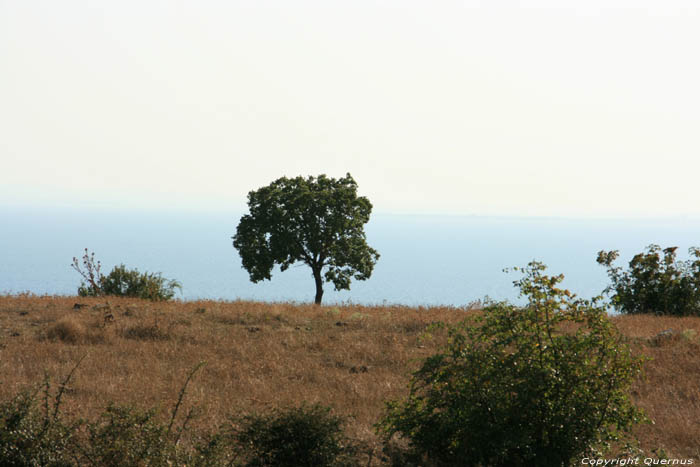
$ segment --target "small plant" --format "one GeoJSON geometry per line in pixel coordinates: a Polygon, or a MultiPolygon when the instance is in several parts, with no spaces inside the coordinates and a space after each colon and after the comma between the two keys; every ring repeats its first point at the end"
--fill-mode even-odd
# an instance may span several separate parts
{"type": "Polygon", "coordinates": [[[78,294],[81,296],[99,296],[104,295],[101,284],[104,276],[101,273],[101,261],[95,261],[95,256],[94,252],[90,253],[86,247],[82,258],[82,262],[84,270],[81,268],[77,257],[73,257],[73,261],[71,267],[81,275],[85,281],[81,283],[81,285],[78,290],[78,294]]]}
{"type": "Polygon", "coordinates": [[[71,265],[84,279],[77,291],[79,295],[92,297],[108,295],[138,298],[159,301],[172,299],[175,294],[175,289],[181,289],[182,285],[178,281],[165,279],[160,273],[141,273],[136,269],[129,270],[122,264],[114,267],[107,276],[101,275],[101,263],[95,260],[94,253],[89,253],[86,248],[82,260],[83,267],[75,256],[71,265]]]}
{"type": "Polygon", "coordinates": [[[647,247],[646,253],[639,253],[630,261],[628,271],[612,265],[619,255],[618,251],[599,251],[597,262],[606,267],[611,283],[604,292],[611,295],[612,304],[620,313],[630,314],[651,313],[649,314],[680,316],[700,316],[700,248],[689,248],[689,253],[694,259],[683,261],[676,261],[676,246],[662,249],[657,245],[652,244],[647,247]]]}
{"type": "Polygon", "coordinates": [[[481,466],[567,465],[594,449],[616,440],[643,416],[629,401],[629,387],[641,370],[641,360],[633,357],[618,331],[609,320],[604,307],[597,305],[599,297],[591,301],[578,299],[571,292],[556,287],[564,276],[544,276],[545,265],[533,261],[523,270],[525,277],[515,283],[529,302],[524,307],[502,302],[487,304],[483,313],[454,326],[438,324],[432,326],[447,329],[449,337],[445,348],[439,353],[428,358],[413,376],[407,400],[388,402],[387,416],[376,426],[388,441],[397,433],[409,442],[413,456],[438,466],[468,465],[481,466]]]}
{"type": "Polygon", "coordinates": [[[354,465],[353,459],[354,449],[342,433],[343,418],[331,414],[331,409],[317,405],[309,406],[303,405],[283,410],[278,410],[266,415],[248,415],[241,420],[242,428],[236,432],[235,437],[247,457],[246,466],[304,467],[341,466],[354,465]]]}

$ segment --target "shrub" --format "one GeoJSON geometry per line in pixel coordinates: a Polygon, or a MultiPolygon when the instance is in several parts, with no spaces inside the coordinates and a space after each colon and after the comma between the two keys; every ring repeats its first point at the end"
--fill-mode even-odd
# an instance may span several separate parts
{"type": "Polygon", "coordinates": [[[4,467],[45,466],[49,467],[88,466],[110,467],[129,466],[164,466],[183,465],[197,467],[211,467],[232,464],[235,457],[233,438],[225,432],[196,436],[191,445],[184,449],[179,441],[188,430],[188,423],[192,420],[194,411],[190,409],[179,424],[175,423],[188,384],[196,372],[203,366],[204,361],[190,371],[180,391],[178,399],[171,412],[169,423],[159,422],[156,408],[145,411],[126,406],[110,405],[96,421],[79,420],[65,421],[60,409],[62,397],[73,374],[79,365],[79,361],[60,385],[56,395],[52,394],[50,382],[47,377],[42,387],[32,392],[21,392],[11,400],[0,402],[0,465],[4,467]],[[38,396],[43,386],[43,398],[38,396]]]}
{"type": "Polygon", "coordinates": [[[82,453],[89,463],[96,466],[125,467],[136,465],[168,465],[168,461],[175,458],[174,446],[168,438],[167,428],[155,420],[155,410],[141,411],[126,407],[109,406],[99,420],[88,424],[87,428],[89,434],[82,453]]]}
{"type": "Polygon", "coordinates": [[[343,435],[342,429],[343,419],[332,414],[328,408],[317,405],[303,406],[280,410],[265,415],[248,415],[242,419],[242,428],[235,433],[235,437],[247,458],[246,466],[312,467],[353,465],[352,459],[354,449],[343,435]]]}
{"type": "Polygon", "coordinates": [[[435,465],[486,465],[490,466],[539,465],[564,465],[616,439],[641,418],[641,414],[630,402],[628,396],[630,385],[641,370],[641,361],[632,357],[620,334],[607,317],[605,309],[598,305],[599,296],[591,301],[576,298],[571,292],[555,287],[564,277],[543,275],[546,266],[532,261],[523,271],[525,276],[515,283],[529,302],[524,306],[516,306],[506,302],[488,303],[483,313],[454,326],[436,325],[447,329],[449,338],[441,352],[429,357],[412,377],[409,396],[406,400],[388,402],[386,415],[376,428],[389,440],[396,433],[408,440],[412,451],[435,465]]]}
{"type": "Polygon", "coordinates": [[[700,316],[700,248],[690,248],[689,253],[694,259],[683,261],[676,261],[676,246],[661,250],[660,246],[652,244],[647,247],[647,252],[635,255],[629,264],[629,269],[625,271],[620,267],[614,267],[613,263],[620,256],[618,251],[599,251],[597,262],[607,268],[608,275],[612,283],[605,289],[605,293],[611,294],[612,305],[619,311],[626,314],[651,313],[659,315],[688,316],[700,316]]]}
{"type": "Polygon", "coordinates": [[[185,395],[187,387],[196,372],[204,366],[206,362],[200,362],[188,374],[180,390],[178,398],[171,412],[169,424],[158,421],[158,409],[142,410],[127,406],[117,406],[110,404],[98,420],[89,422],[79,422],[84,425],[83,434],[75,443],[75,457],[77,465],[85,465],[110,467],[131,466],[164,466],[180,465],[203,466],[226,465],[230,455],[230,443],[226,445],[217,444],[210,441],[214,437],[204,437],[205,448],[198,445],[191,449],[181,449],[179,443],[182,436],[188,429],[188,424],[193,418],[193,408],[186,415],[178,428],[175,421],[185,395]]]}
{"type": "Polygon", "coordinates": [[[24,391],[11,400],[0,403],[0,465],[11,467],[18,466],[38,466],[59,467],[75,465],[73,455],[77,429],[81,422],[67,423],[62,419],[60,409],[62,398],[68,384],[80,361],[60,384],[57,393],[52,397],[50,381],[46,378],[43,385],[43,395],[40,409],[37,403],[40,389],[32,392],[24,391]]]}
{"type": "Polygon", "coordinates": [[[123,264],[114,267],[107,276],[101,275],[101,263],[94,258],[94,253],[90,254],[86,248],[82,260],[83,266],[81,267],[76,257],[73,258],[72,266],[84,279],[77,291],[80,296],[99,296],[108,295],[130,297],[159,301],[172,299],[175,294],[175,289],[181,289],[181,285],[178,281],[165,279],[160,273],[141,273],[136,269],[129,269],[123,264]]]}
{"type": "Polygon", "coordinates": [[[36,465],[57,467],[73,465],[71,461],[71,443],[74,437],[74,428],[65,424],[59,419],[55,419],[49,414],[41,413],[36,406],[36,393],[23,392],[10,401],[0,403],[0,465],[7,466],[23,466],[36,465]]]}

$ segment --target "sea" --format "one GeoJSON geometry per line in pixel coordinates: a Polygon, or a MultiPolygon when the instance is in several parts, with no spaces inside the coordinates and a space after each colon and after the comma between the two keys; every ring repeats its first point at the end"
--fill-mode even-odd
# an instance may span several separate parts
{"type": "MultiPolygon", "coordinates": [[[[536,260],[547,265],[549,274],[564,274],[563,286],[585,299],[601,294],[609,282],[605,269],[595,261],[599,250],[620,250],[619,265],[626,265],[632,257],[651,244],[679,247],[679,259],[688,259],[688,247],[700,245],[700,220],[679,218],[666,219],[587,219],[374,214],[365,228],[368,243],[381,254],[370,279],[353,282],[349,291],[334,291],[332,284],[325,284],[324,304],[435,306],[467,307],[484,299],[519,301],[519,293],[512,283],[521,277],[520,273],[503,271],[536,260]]],[[[175,298],[186,301],[201,299],[307,303],[313,301],[315,290],[310,268],[302,264],[292,266],[285,272],[274,270],[270,281],[252,284],[231,241],[242,212],[158,212],[65,208],[49,209],[0,207],[0,294],[75,295],[82,278],[70,267],[73,257],[81,258],[86,247],[102,262],[104,274],[120,263],[143,272],[160,272],[165,278],[178,280],[184,286],[175,298]]]]}

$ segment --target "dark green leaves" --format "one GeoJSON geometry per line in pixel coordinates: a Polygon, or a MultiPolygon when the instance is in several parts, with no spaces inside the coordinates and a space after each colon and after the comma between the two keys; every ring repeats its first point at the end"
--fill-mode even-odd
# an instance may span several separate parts
{"type": "Polygon", "coordinates": [[[345,420],[341,417],[332,414],[330,408],[317,405],[302,405],[261,415],[257,414],[245,416],[237,423],[243,426],[235,432],[234,437],[242,448],[246,461],[244,465],[252,467],[274,466],[281,467],[287,466],[294,467],[311,466],[315,467],[330,466],[336,467],[356,465],[353,459],[355,448],[343,433],[342,428],[345,420]]]}
{"type": "Polygon", "coordinates": [[[630,262],[627,270],[612,265],[619,255],[617,251],[599,251],[597,262],[607,268],[611,284],[605,291],[611,294],[612,303],[620,312],[629,314],[650,313],[661,315],[686,316],[700,316],[700,249],[690,247],[689,254],[695,258],[684,261],[676,261],[676,246],[661,250],[659,245],[648,245],[646,252],[635,255],[630,262]]]}
{"type": "MultiPolygon", "coordinates": [[[[367,244],[363,226],[369,221],[372,205],[366,197],[357,197],[357,184],[348,173],[345,178],[335,179],[322,175],[315,177],[280,178],[269,185],[248,193],[249,213],[241,218],[233,243],[241,257],[243,266],[248,272],[252,282],[270,279],[273,266],[278,263],[283,271],[296,262],[306,263],[311,268],[315,277],[320,277],[324,269],[323,279],[332,282],[337,290],[349,289],[352,278],[364,280],[370,277],[379,254],[367,244]]],[[[321,301],[317,288],[317,302],[321,301]]]]}
{"type": "Polygon", "coordinates": [[[567,290],[556,287],[564,277],[544,275],[544,265],[534,262],[521,270],[525,276],[515,283],[527,301],[526,305],[518,306],[505,302],[490,303],[482,314],[453,327],[443,325],[449,332],[446,346],[441,352],[427,359],[413,377],[410,394],[406,400],[389,403],[387,415],[378,427],[388,438],[397,433],[409,440],[416,454],[427,457],[436,465],[486,465],[493,466],[532,465],[565,466],[624,434],[642,416],[629,400],[629,387],[641,370],[641,361],[633,356],[597,299],[580,300],[567,290]]]}
{"type": "Polygon", "coordinates": [[[94,253],[90,253],[86,247],[81,266],[74,256],[72,266],[85,280],[78,289],[78,295],[83,296],[89,296],[93,297],[106,295],[130,297],[134,297],[156,301],[173,299],[176,289],[181,289],[182,285],[178,281],[166,279],[159,273],[140,272],[136,269],[127,269],[125,265],[115,266],[107,276],[101,274],[101,263],[95,260],[94,253]]]}

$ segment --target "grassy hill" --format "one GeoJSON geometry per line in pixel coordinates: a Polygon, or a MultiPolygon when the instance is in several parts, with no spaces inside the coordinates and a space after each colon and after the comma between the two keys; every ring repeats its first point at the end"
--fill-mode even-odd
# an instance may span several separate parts
{"type": "MultiPolygon", "coordinates": [[[[416,308],[397,306],[325,306],[206,301],[190,302],[154,302],[114,298],[43,297],[15,295],[0,297],[0,400],[8,399],[26,387],[39,385],[46,374],[55,381],[62,379],[81,357],[85,357],[65,393],[63,410],[72,416],[95,419],[110,402],[144,408],[161,407],[166,419],[189,372],[201,361],[207,362],[189,384],[183,404],[186,408],[197,406],[200,415],[189,423],[194,431],[213,431],[230,416],[307,402],[333,406],[335,413],[349,417],[346,433],[361,443],[377,464],[382,446],[372,427],[383,413],[384,401],[405,396],[410,373],[443,342],[443,335],[425,336],[425,327],[436,321],[455,323],[472,311],[450,308],[416,308]]],[[[655,423],[639,427],[636,432],[646,453],[662,448],[669,457],[700,459],[700,337],[700,318],[671,318],[648,316],[624,316],[612,318],[636,352],[650,358],[645,365],[645,378],[634,385],[633,399],[655,423]]]]}

